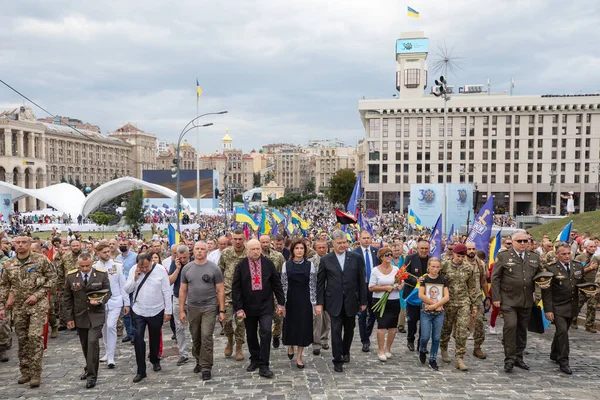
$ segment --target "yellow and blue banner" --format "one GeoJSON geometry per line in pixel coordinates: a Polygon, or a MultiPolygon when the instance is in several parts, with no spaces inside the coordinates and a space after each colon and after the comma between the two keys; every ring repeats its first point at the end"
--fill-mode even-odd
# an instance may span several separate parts
{"type": "Polygon", "coordinates": [[[410,17],[415,18],[419,18],[419,12],[409,6],[407,6],[407,15],[410,17]]]}
{"type": "Polygon", "coordinates": [[[169,245],[171,246],[180,242],[180,235],[173,226],[174,225],[170,224],[168,226],[168,235],[169,245]]]}
{"type": "Polygon", "coordinates": [[[255,231],[259,228],[256,222],[253,218],[244,208],[240,207],[236,207],[235,214],[235,221],[247,224],[255,231]]]}
{"type": "Polygon", "coordinates": [[[556,241],[559,241],[568,243],[570,238],[571,229],[572,227],[573,221],[570,221],[563,229],[559,234],[556,239],[556,241]]]}
{"type": "Polygon", "coordinates": [[[477,249],[484,250],[489,248],[489,243],[491,235],[493,223],[493,214],[494,197],[490,196],[475,219],[473,225],[466,241],[468,243],[475,243],[477,249]]]}
{"type": "Polygon", "coordinates": [[[198,100],[200,96],[201,96],[203,92],[199,84],[198,79],[196,81],[196,88],[197,98],[198,100]]]}
{"type": "Polygon", "coordinates": [[[266,213],[264,208],[262,208],[261,213],[260,234],[261,235],[268,235],[271,231],[271,227],[269,221],[269,219],[266,213]]]}
{"type": "Polygon", "coordinates": [[[298,225],[299,225],[302,230],[306,230],[310,226],[309,222],[306,221],[299,216],[295,211],[291,211],[291,216],[292,222],[293,222],[298,225]]]}
{"type": "Polygon", "coordinates": [[[285,216],[275,209],[272,209],[271,213],[272,213],[273,218],[277,224],[278,224],[285,220],[285,216]]]}
{"type": "Polygon", "coordinates": [[[494,263],[498,252],[501,247],[501,231],[499,231],[491,242],[490,242],[488,254],[488,271],[490,268],[492,263],[494,263]]]}
{"type": "Polygon", "coordinates": [[[409,224],[413,226],[413,228],[422,229],[422,224],[421,220],[409,206],[409,215],[408,220],[409,224]]]}

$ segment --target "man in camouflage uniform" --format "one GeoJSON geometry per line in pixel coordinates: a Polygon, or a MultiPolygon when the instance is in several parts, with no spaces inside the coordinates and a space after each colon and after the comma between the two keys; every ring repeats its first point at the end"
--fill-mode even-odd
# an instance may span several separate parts
{"type": "MultiPolygon", "coordinates": [[[[282,267],[285,262],[283,255],[271,248],[271,240],[269,235],[261,235],[259,239],[262,255],[271,260],[279,274],[281,275],[282,267]]],[[[273,325],[272,334],[273,338],[272,340],[274,348],[279,348],[282,325],[282,318],[277,311],[274,311],[273,316],[273,325]]]]}
{"type": "MultiPolygon", "coordinates": [[[[580,255],[576,256],[575,261],[582,262],[585,282],[594,283],[596,279],[596,276],[599,263],[599,257],[594,255],[597,248],[595,241],[588,238],[584,243],[584,247],[585,251],[580,255]]],[[[586,317],[585,330],[592,333],[596,333],[595,324],[597,301],[597,296],[585,297],[587,296],[579,296],[578,313],[587,301],[586,317]]],[[[571,324],[571,328],[577,329],[577,317],[575,317],[571,324]]]]}
{"type": "Polygon", "coordinates": [[[49,308],[48,293],[56,283],[56,273],[46,257],[30,251],[31,243],[31,238],[24,236],[19,236],[13,242],[17,255],[3,264],[3,271],[0,283],[0,320],[4,320],[6,316],[6,303],[9,298],[9,293],[13,290],[15,299],[13,314],[19,346],[18,352],[21,375],[17,383],[22,384],[29,382],[31,387],[38,387],[40,383],[44,345],[43,330],[49,308]]]}
{"type": "Polygon", "coordinates": [[[442,261],[449,261],[453,259],[453,251],[455,244],[453,243],[448,243],[446,248],[446,252],[442,254],[441,259],[442,257],[442,261]]]}
{"type": "MultiPolygon", "coordinates": [[[[7,312],[6,318],[4,320],[0,320],[0,362],[5,362],[9,361],[6,351],[10,348],[12,344],[11,329],[11,313],[7,312]]],[[[3,263],[9,260],[9,258],[5,256],[3,252],[0,252],[0,281],[4,268],[3,263]]],[[[7,302],[7,309],[11,309],[14,302],[14,292],[11,291],[9,294],[9,298],[7,302]]]]}
{"type": "Polygon", "coordinates": [[[242,361],[244,358],[242,347],[245,341],[245,325],[242,317],[234,316],[231,297],[233,277],[236,266],[247,257],[244,232],[240,229],[236,229],[232,234],[233,247],[227,248],[222,252],[218,265],[222,273],[226,300],[224,330],[228,340],[224,353],[226,357],[230,357],[233,353],[234,333],[235,333],[236,352],[235,357],[236,361],[242,361]],[[233,320],[235,317],[235,332],[233,326],[233,320]]]}
{"type": "Polygon", "coordinates": [[[464,363],[463,357],[466,352],[467,332],[469,320],[469,315],[474,316],[477,312],[477,303],[480,298],[480,285],[479,276],[473,269],[463,262],[467,249],[465,245],[460,243],[454,246],[454,255],[452,261],[444,261],[442,265],[441,274],[448,282],[448,287],[450,296],[450,300],[445,306],[445,316],[441,333],[440,345],[443,361],[448,363],[451,361],[448,351],[448,345],[452,331],[454,329],[456,368],[462,371],[467,371],[468,367],[464,363]]]}
{"type": "Polygon", "coordinates": [[[483,291],[487,292],[487,273],[484,262],[476,256],[477,249],[475,243],[470,242],[466,244],[467,250],[466,258],[464,259],[464,263],[471,267],[477,276],[477,279],[480,284],[480,287],[478,299],[476,303],[477,311],[476,315],[471,318],[472,324],[469,324],[474,340],[474,348],[473,355],[480,359],[486,359],[486,354],[480,349],[485,339],[483,297],[483,291]]]}

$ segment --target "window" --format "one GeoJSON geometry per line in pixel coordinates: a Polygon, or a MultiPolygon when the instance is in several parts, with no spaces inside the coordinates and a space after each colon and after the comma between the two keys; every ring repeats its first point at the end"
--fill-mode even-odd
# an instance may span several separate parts
{"type": "Polygon", "coordinates": [[[543,115],[539,115],[538,118],[538,123],[541,124],[543,123],[543,115]]]}
{"type": "Polygon", "coordinates": [[[488,141],[486,140],[485,139],[482,143],[483,150],[484,149],[488,149],[488,141]]]}
{"type": "Polygon", "coordinates": [[[537,175],[537,179],[536,180],[538,184],[541,184],[542,182],[542,177],[541,175],[537,175]]]}
{"type": "Polygon", "coordinates": [[[563,123],[567,123],[567,116],[568,115],[564,114],[562,116],[562,121],[563,123]]]}
{"type": "Polygon", "coordinates": [[[489,123],[489,116],[484,116],[483,119],[483,123],[484,125],[488,125],[489,123]]]}
{"type": "Polygon", "coordinates": [[[575,159],[580,159],[581,153],[582,152],[578,150],[576,151],[575,152],[575,159]]]}
{"type": "Polygon", "coordinates": [[[487,177],[488,179],[487,175],[483,175],[482,178],[482,182],[483,184],[487,184],[487,177]]]}
{"type": "Polygon", "coordinates": [[[408,137],[409,135],[410,122],[408,118],[404,118],[404,137],[408,137]]]}
{"type": "Polygon", "coordinates": [[[585,141],[585,145],[586,147],[590,147],[590,140],[588,137],[585,141]]]}
{"type": "Polygon", "coordinates": [[[383,119],[383,131],[382,135],[383,137],[387,137],[388,135],[388,119],[386,118],[387,119],[383,119]]]}
{"type": "Polygon", "coordinates": [[[495,184],[496,182],[496,177],[497,176],[493,175],[491,177],[491,184],[495,184]]]}
{"type": "Polygon", "coordinates": [[[380,136],[380,119],[370,119],[370,125],[369,134],[370,138],[379,138],[380,136]]]}
{"type": "Polygon", "coordinates": [[[561,172],[565,172],[566,170],[566,165],[565,163],[561,163],[561,172]]]}
{"type": "Polygon", "coordinates": [[[379,165],[370,165],[368,166],[369,170],[369,183],[379,183],[379,165]]]}
{"type": "Polygon", "coordinates": [[[508,115],[507,117],[506,115],[506,124],[509,125],[512,123],[512,116],[508,115]]]}
{"type": "Polygon", "coordinates": [[[561,158],[564,159],[566,158],[566,152],[567,151],[563,150],[561,152],[561,158]]]}
{"type": "Polygon", "coordinates": [[[388,183],[387,180],[387,175],[383,175],[382,178],[382,183],[384,184],[388,183]]]}
{"type": "Polygon", "coordinates": [[[395,178],[395,182],[396,184],[400,184],[401,182],[401,175],[396,175],[395,178]]]}
{"type": "Polygon", "coordinates": [[[514,130],[515,136],[519,136],[520,134],[520,129],[519,127],[515,127],[514,130]]]}
{"type": "Polygon", "coordinates": [[[409,152],[404,152],[404,160],[407,161],[409,160],[409,152]]]}
{"type": "Polygon", "coordinates": [[[509,127],[508,126],[505,130],[505,135],[507,136],[511,136],[511,128],[509,127]]]}
{"type": "Polygon", "coordinates": [[[579,184],[580,182],[580,175],[575,175],[574,178],[574,183],[579,184]]]}
{"type": "Polygon", "coordinates": [[[489,135],[489,129],[487,128],[483,128],[483,136],[486,137],[489,135]]]}
{"type": "Polygon", "coordinates": [[[510,160],[510,153],[511,155],[510,151],[505,151],[505,158],[506,160],[510,160]]]}
{"type": "Polygon", "coordinates": [[[581,130],[581,126],[578,126],[574,129],[576,129],[576,135],[581,135],[582,131],[581,130]]]}
{"type": "Polygon", "coordinates": [[[558,114],[556,114],[552,116],[552,123],[556,124],[557,122],[558,124],[558,118],[559,118],[558,114]]]}
{"type": "Polygon", "coordinates": [[[401,131],[401,119],[399,118],[397,119],[396,120],[396,137],[400,137],[402,136],[401,131]]]}
{"type": "Polygon", "coordinates": [[[585,175],[584,178],[584,183],[588,184],[589,182],[589,175],[585,175]]]}
{"type": "Polygon", "coordinates": [[[420,83],[420,69],[407,69],[406,71],[405,69],[404,80],[404,86],[407,88],[415,88],[419,87],[420,83]]]}
{"type": "Polygon", "coordinates": [[[403,148],[404,146],[404,150],[409,150],[409,143],[408,141],[404,141],[403,148]]]}
{"type": "Polygon", "coordinates": [[[563,184],[565,183],[565,175],[561,175],[560,180],[562,185],[563,184]]]}
{"type": "Polygon", "coordinates": [[[558,145],[557,146],[558,140],[559,139],[552,139],[552,148],[556,148],[558,145]]]}
{"type": "Polygon", "coordinates": [[[582,114],[577,114],[576,117],[576,123],[581,123],[582,121],[582,114]]]}
{"type": "Polygon", "coordinates": [[[574,165],[575,169],[576,172],[580,172],[581,166],[581,164],[577,163],[574,165]]]}
{"type": "Polygon", "coordinates": [[[529,125],[533,125],[535,122],[535,116],[531,115],[529,117],[529,125]]]}
{"type": "Polygon", "coordinates": [[[510,164],[505,164],[505,173],[510,173],[510,164]]]}
{"type": "Polygon", "coordinates": [[[409,179],[407,178],[410,178],[406,175],[404,175],[403,178],[403,182],[404,184],[408,184],[409,183],[409,179]]]}
{"type": "Polygon", "coordinates": [[[488,160],[488,152],[486,151],[484,151],[482,155],[482,159],[484,160],[488,160]]]}
{"type": "Polygon", "coordinates": [[[513,178],[514,182],[512,183],[517,184],[518,182],[518,175],[514,175],[513,178]]]}
{"type": "Polygon", "coordinates": [[[511,141],[510,139],[506,139],[505,142],[505,147],[510,149],[511,147],[511,141]]]}
{"type": "Polygon", "coordinates": [[[418,118],[417,121],[417,137],[422,137],[423,135],[423,122],[422,118],[418,118]]]}
{"type": "Polygon", "coordinates": [[[483,164],[482,167],[482,171],[483,173],[487,173],[488,171],[488,166],[487,164],[483,164]]]}
{"type": "Polygon", "coordinates": [[[491,172],[494,173],[496,173],[496,164],[492,164],[491,172]]]}
{"type": "Polygon", "coordinates": [[[514,160],[518,160],[519,158],[519,151],[515,150],[514,152],[514,156],[513,158],[514,160]]]}
{"type": "Polygon", "coordinates": [[[533,160],[533,151],[528,151],[528,160],[533,160]]]}
{"type": "Polygon", "coordinates": [[[504,179],[504,183],[507,184],[511,183],[510,182],[510,177],[509,175],[505,175],[504,179]]]}
{"type": "MultiPolygon", "coordinates": [[[[528,147],[533,149],[534,141],[533,139],[529,139],[528,142],[528,147]]],[[[539,147],[543,147],[543,141],[542,139],[538,139],[537,146],[539,147]]]]}
{"type": "Polygon", "coordinates": [[[491,136],[492,134],[492,136],[496,136],[497,134],[497,130],[496,128],[492,128],[491,136]]]}
{"type": "Polygon", "coordinates": [[[497,147],[497,140],[492,140],[491,143],[491,147],[492,149],[496,149],[497,147]]]}
{"type": "Polygon", "coordinates": [[[591,121],[591,114],[587,113],[589,114],[586,114],[586,123],[590,123],[591,121]]]}
{"type": "Polygon", "coordinates": [[[518,125],[520,124],[520,117],[521,116],[517,115],[515,117],[515,124],[518,125]]]}
{"type": "Polygon", "coordinates": [[[534,136],[534,129],[535,128],[531,127],[529,129],[529,136],[534,136]]]}
{"type": "Polygon", "coordinates": [[[538,135],[541,136],[543,135],[543,129],[542,127],[538,127],[538,135]]]}
{"type": "Polygon", "coordinates": [[[497,123],[497,116],[493,116],[492,119],[492,125],[496,125],[497,123]]]}
{"type": "Polygon", "coordinates": [[[586,135],[590,135],[591,133],[591,128],[590,126],[586,126],[586,135]]]}

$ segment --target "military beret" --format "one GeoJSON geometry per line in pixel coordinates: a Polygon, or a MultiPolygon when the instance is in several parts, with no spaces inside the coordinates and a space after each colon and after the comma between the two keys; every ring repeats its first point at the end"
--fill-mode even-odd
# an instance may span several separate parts
{"type": "Polygon", "coordinates": [[[533,279],[534,279],[535,283],[543,285],[551,281],[553,277],[554,276],[552,272],[547,271],[543,271],[535,275],[533,279]]]}
{"type": "Polygon", "coordinates": [[[466,255],[467,253],[467,248],[464,244],[460,243],[459,243],[455,245],[453,249],[453,253],[460,255],[466,255]]]}

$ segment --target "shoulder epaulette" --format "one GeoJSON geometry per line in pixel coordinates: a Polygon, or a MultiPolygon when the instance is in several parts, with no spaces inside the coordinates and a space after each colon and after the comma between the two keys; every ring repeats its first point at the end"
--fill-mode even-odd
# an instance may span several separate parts
{"type": "Polygon", "coordinates": [[[102,268],[95,268],[96,271],[106,273],[106,270],[102,268]]]}
{"type": "Polygon", "coordinates": [[[67,272],[68,275],[75,273],[79,271],[78,269],[73,269],[67,272]]]}
{"type": "Polygon", "coordinates": [[[115,258],[113,260],[114,262],[119,264],[123,264],[122,261],[118,260],[115,258]]]}

